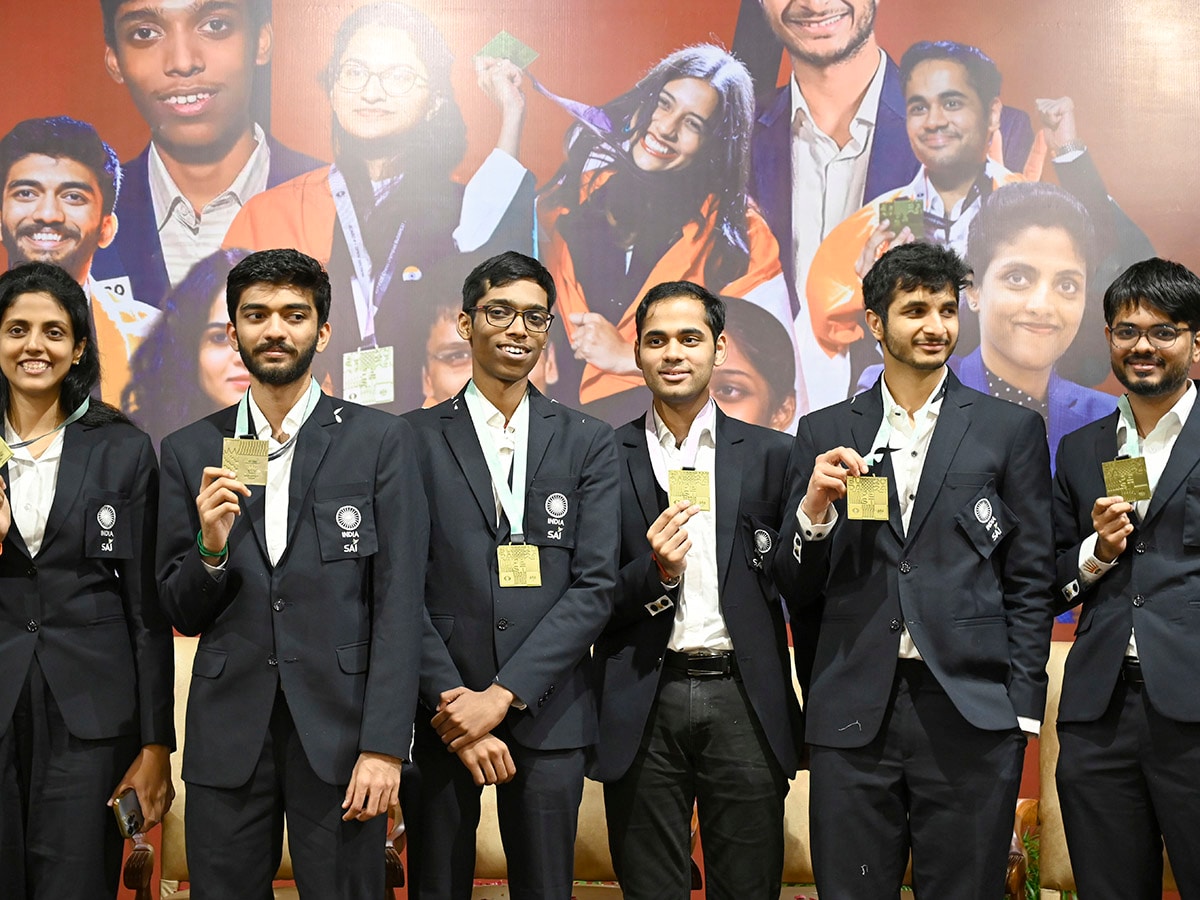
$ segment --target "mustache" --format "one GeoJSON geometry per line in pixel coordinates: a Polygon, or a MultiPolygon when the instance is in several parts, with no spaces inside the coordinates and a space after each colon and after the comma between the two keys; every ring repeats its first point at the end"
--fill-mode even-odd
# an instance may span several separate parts
{"type": "Polygon", "coordinates": [[[268,352],[275,350],[281,350],[291,355],[296,355],[297,351],[295,347],[291,346],[286,340],[279,340],[277,341],[269,341],[258,344],[253,351],[254,354],[258,354],[268,352]]]}
{"type": "Polygon", "coordinates": [[[66,238],[78,239],[82,236],[79,229],[68,224],[51,224],[34,222],[36,223],[20,226],[15,233],[19,237],[28,237],[41,232],[52,232],[66,238]]]}

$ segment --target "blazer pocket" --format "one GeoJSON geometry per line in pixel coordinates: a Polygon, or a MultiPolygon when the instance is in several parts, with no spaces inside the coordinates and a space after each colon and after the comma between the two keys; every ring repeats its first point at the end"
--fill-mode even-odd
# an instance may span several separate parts
{"type": "Polygon", "coordinates": [[[336,650],[339,666],[345,674],[359,674],[367,671],[369,658],[369,642],[365,641],[339,647],[336,650]]]}
{"type": "Polygon", "coordinates": [[[193,677],[215,678],[219,676],[225,667],[227,654],[223,651],[204,648],[198,648],[194,659],[192,671],[193,677]]]}
{"type": "Polygon", "coordinates": [[[111,492],[103,492],[87,498],[85,505],[84,528],[84,557],[95,559],[133,559],[134,553],[129,508],[131,504],[125,495],[111,492]]]}
{"type": "Polygon", "coordinates": [[[573,549],[576,544],[576,527],[579,503],[578,476],[549,476],[532,479],[526,495],[524,529],[526,542],[540,546],[573,549]]]}
{"type": "Polygon", "coordinates": [[[1192,547],[1200,547],[1200,476],[1194,476],[1186,482],[1184,519],[1182,539],[1185,546],[1192,547]]]}
{"type": "Polygon", "coordinates": [[[315,522],[323,562],[369,557],[378,551],[378,538],[373,508],[373,498],[368,494],[358,495],[340,496],[335,499],[315,500],[313,505],[315,522]]]}
{"type": "Polygon", "coordinates": [[[769,503],[748,503],[742,505],[740,520],[746,564],[755,571],[769,577],[773,558],[779,543],[778,516],[778,505],[769,503]]]}
{"type": "Polygon", "coordinates": [[[994,551],[1019,525],[1019,520],[995,491],[994,482],[989,478],[988,482],[969,500],[961,507],[955,518],[970,542],[984,559],[988,559],[994,551]]]}
{"type": "Polygon", "coordinates": [[[455,619],[454,615],[435,615],[431,614],[430,618],[433,625],[443,642],[448,643],[452,634],[454,629],[455,619]]]}

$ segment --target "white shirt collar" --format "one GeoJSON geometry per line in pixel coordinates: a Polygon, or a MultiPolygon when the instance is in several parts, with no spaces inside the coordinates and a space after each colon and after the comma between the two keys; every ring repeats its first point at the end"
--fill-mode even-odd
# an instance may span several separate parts
{"type": "MultiPolygon", "coordinates": [[[[256,145],[248,160],[229,187],[210,202],[214,202],[227,195],[232,195],[240,206],[266,187],[269,172],[270,154],[265,133],[258,123],[253,124],[253,135],[256,145]]],[[[157,230],[161,230],[178,204],[189,204],[167,170],[153,140],[149,148],[148,177],[157,230]]]]}
{"type": "MultiPolygon", "coordinates": [[[[1153,436],[1161,436],[1178,435],[1182,430],[1194,406],[1197,396],[1197,390],[1194,382],[1189,379],[1187,389],[1171,408],[1159,420],[1146,439],[1149,440],[1153,436]]],[[[1118,446],[1122,445],[1126,437],[1126,425],[1123,417],[1118,416],[1117,439],[1118,446]]]]}
{"type": "MultiPolygon", "coordinates": [[[[707,403],[694,418],[689,429],[688,439],[695,435],[699,446],[715,446],[715,429],[716,425],[715,402],[710,395],[707,403]]],[[[665,449],[676,450],[676,438],[668,426],[663,422],[656,409],[652,403],[650,413],[658,442],[665,449]]]]}
{"type": "MultiPolygon", "coordinates": [[[[33,456],[29,447],[18,448],[13,450],[13,458],[25,462],[47,462],[61,457],[66,429],[58,429],[51,443],[36,460],[33,456]]],[[[5,413],[4,420],[5,440],[10,446],[23,441],[26,437],[18,434],[5,413]]],[[[36,433],[28,437],[37,437],[36,433]]]]}
{"type": "MultiPolygon", "coordinates": [[[[876,123],[886,70],[887,58],[883,50],[878,49],[879,62],[875,73],[855,114],[854,121],[869,128],[873,128],[876,123]]],[[[802,112],[807,122],[813,122],[811,111],[794,73],[790,80],[791,106],[791,122],[795,122],[797,111],[802,112]]]]}
{"type": "MultiPolygon", "coordinates": [[[[307,419],[306,411],[311,416],[311,410],[307,410],[308,390],[306,390],[285,416],[282,425],[282,431],[290,437],[294,437],[307,419]]],[[[269,421],[256,402],[251,387],[248,391],[248,403],[250,411],[251,421],[255,427],[256,436],[261,440],[268,440],[277,445],[282,444],[274,439],[269,421]]]]}
{"type": "Polygon", "coordinates": [[[506,424],[504,415],[477,387],[472,379],[468,383],[465,393],[465,398],[469,412],[473,420],[477,422],[481,421],[489,427],[503,433],[518,434],[527,432],[529,417],[529,393],[527,389],[511,419],[506,424]]]}
{"type": "MultiPolygon", "coordinates": [[[[941,378],[926,400],[913,416],[913,421],[918,422],[925,417],[935,417],[939,414],[941,404],[944,397],[943,388],[947,379],[948,368],[944,366],[941,378]]],[[[880,381],[884,411],[884,415],[889,418],[894,417],[901,418],[907,423],[908,411],[895,401],[888,388],[885,377],[881,376],[880,381]]]]}

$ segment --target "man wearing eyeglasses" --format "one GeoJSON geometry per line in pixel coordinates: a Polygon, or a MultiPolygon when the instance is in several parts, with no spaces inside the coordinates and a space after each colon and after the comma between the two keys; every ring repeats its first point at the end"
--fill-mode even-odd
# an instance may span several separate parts
{"type": "Polygon", "coordinates": [[[101,281],[128,276],[135,298],[156,307],[198,260],[218,250],[235,215],[252,196],[321,165],[318,161],[289,149],[268,135],[252,116],[255,74],[272,60],[273,39],[269,0],[226,0],[220,4],[169,2],[158,0],[100,0],[105,40],[105,66],[113,80],[128,87],[132,101],[150,129],[151,142],[138,156],[124,165],[119,207],[121,227],[113,243],[97,253],[92,273],[101,281]]]}
{"type": "Polygon", "coordinates": [[[421,666],[421,688],[413,755],[419,774],[419,797],[406,794],[403,807],[409,824],[410,898],[470,898],[481,786],[496,783],[499,818],[513,897],[569,897],[571,892],[574,840],[584,775],[584,749],[598,739],[590,648],[610,616],[616,580],[620,509],[615,439],[610,426],[548,400],[528,383],[553,319],[555,284],[546,269],[532,258],[510,251],[479,264],[466,279],[457,329],[472,351],[471,380],[456,396],[436,406],[405,414],[417,434],[420,473],[431,508],[431,551],[425,586],[426,613],[421,666]]]}
{"type": "Polygon", "coordinates": [[[1200,414],[1194,409],[1197,391],[1188,370],[1200,360],[1200,278],[1177,263],[1155,258],[1134,264],[1109,287],[1103,299],[1112,370],[1126,389],[1116,413],[1065,436],[1059,448],[1054,497],[1054,520],[1058,549],[1056,587],[1057,612],[1083,602],[1075,642],[1067,661],[1058,715],[1059,760],[1057,782],[1067,840],[1080,895],[1091,898],[1158,897],[1162,891],[1164,842],[1181,895],[1200,896],[1200,668],[1200,414]]]}

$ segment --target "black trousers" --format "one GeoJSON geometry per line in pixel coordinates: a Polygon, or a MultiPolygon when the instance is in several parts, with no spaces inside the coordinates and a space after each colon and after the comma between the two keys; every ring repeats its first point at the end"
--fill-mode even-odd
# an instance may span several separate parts
{"type": "Polygon", "coordinates": [[[810,821],[814,870],[818,893],[834,898],[896,900],[911,849],[915,897],[981,900],[1002,897],[1026,740],[1019,730],[997,732],[978,730],[962,717],[924,663],[900,660],[889,704],[878,736],[861,748],[812,747],[810,760],[811,782],[810,821]]]}
{"type": "Polygon", "coordinates": [[[187,792],[186,839],[192,895],[197,900],[271,900],[271,884],[281,859],[285,815],[295,881],[301,897],[313,900],[380,900],[384,893],[386,816],[378,816],[366,822],[341,821],[346,785],[331,785],[315,775],[305,754],[281,689],[277,693],[266,740],[249,782],[232,790],[189,783],[187,792]]]}
{"type": "Polygon", "coordinates": [[[1068,847],[1079,895],[1087,900],[1145,900],[1161,898],[1164,838],[1179,891],[1185,900],[1200,898],[1200,724],[1174,721],[1158,713],[1143,686],[1119,680],[1107,710],[1096,722],[1059,722],[1060,749],[1056,778],[1068,847]]]}
{"type": "Polygon", "coordinates": [[[117,894],[124,843],[107,800],[141,748],[136,734],[107,740],[82,740],[70,734],[35,657],[28,674],[11,721],[0,740],[0,897],[34,900],[112,900],[117,894]]]}
{"type": "Polygon", "coordinates": [[[788,782],[769,746],[740,681],[731,675],[696,677],[664,669],[637,756],[627,774],[604,787],[610,850],[626,900],[686,900],[690,895],[690,831],[693,803],[697,803],[704,851],[706,897],[710,900],[775,900],[779,895],[783,862],[783,811],[788,782]]]}
{"type": "MultiPolygon", "coordinates": [[[[497,811],[509,878],[509,896],[515,900],[570,900],[574,867],[574,846],[583,787],[585,762],[583,748],[552,751],[530,749],[515,742],[502,723],[493,733],[507,744],[517,771],[513,781],[496,787],[497,811]]],[[[408,839],[409,900],[469,900],[472,889],[481,790],[455,754],[449,752],[427,720],[417,722],[413,756],[418,773],[419,792],[405,787],[403,802],[408,839]]]]}

